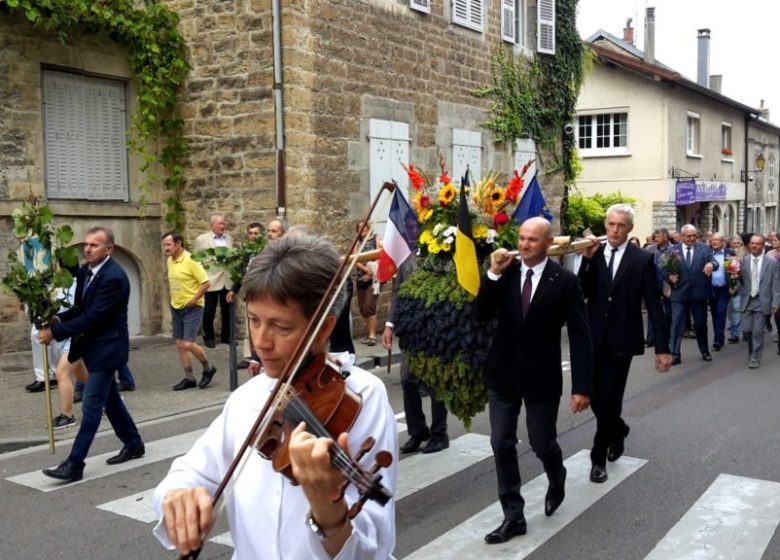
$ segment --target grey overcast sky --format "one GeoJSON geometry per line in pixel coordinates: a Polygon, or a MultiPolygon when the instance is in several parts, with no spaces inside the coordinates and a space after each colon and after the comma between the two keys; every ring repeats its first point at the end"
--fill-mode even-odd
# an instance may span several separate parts
{"type": "Polygon", "coordinates": [[[762,98],[770,111],[770,121],[780,124],[780,73],[776,64],[780,53],[780,0],[579,0],[577,22],[580,35],[585,39],[601,28],[622,39],[627,17],[632,17],[635,30],[635,46],[644,51],[644,27],[646,7],[655,7],[655,52],[657,60],[695,81],[697,70],[697,28],[711,29],[710,58],[710,74],[723,74],[722,93],[751,107],[758,108],[762,98]]]}

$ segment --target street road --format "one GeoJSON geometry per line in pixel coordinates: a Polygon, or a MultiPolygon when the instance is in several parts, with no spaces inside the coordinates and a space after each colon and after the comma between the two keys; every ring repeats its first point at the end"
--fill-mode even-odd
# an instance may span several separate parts
{"type": "MultiPolygon", "coordinates": [[[[634,361],[623,415],[631,427],[624,458],[608,465],[609,481],[599,486],[588,481],[589,461],[587,454],[595,428],[591,412],[573,416],[568,411],[568,399],[562,400],[558,435],[569,470],[566,501],[551,519],[542,514],[546,480],[521,428],[518,448],[529,533],[497,547],[484,545],[483,536],[502,521],[495,490],[495,474],[485,413],[476,418],[470,434],[451,419],[451,448],[439,454],[401,456],[398,490],[396,557],[414,559],[637,559],[780,559],[780,431],[780,363],[770,333],[763,366],[757,370],[748,370],[745,344],[726,346],[709,364],[698,359],[694,341],[684,340],[683,363],[664,376],[654,373],[650,354],[634,361]]],[[[61,487],[41,475],[39,469],[56,464],[65,457],[70,443],[61,442],[55,459],[42,447],[0,455],[0,493],[3,507],[0,528],[0,560],[55,559],[142,559],[175,557],[158,546],[150,533],[154,523],[149,506],[149,492],[166,472],[173,458],[186,450],[219,411],[214,408],[141,425],[148,449],[145,458],[109,468],[104,461],[120,447],[111,433],[96,438],[82,482],[61,487]]],[[[223,520],[213,533],[213,539],[202,559],[230,558],[232,550],[223,520]]],[[[405,430],[396,368],[389,375],[380,369],[376,372],[388,385],[401,432],[405,430]]]]}

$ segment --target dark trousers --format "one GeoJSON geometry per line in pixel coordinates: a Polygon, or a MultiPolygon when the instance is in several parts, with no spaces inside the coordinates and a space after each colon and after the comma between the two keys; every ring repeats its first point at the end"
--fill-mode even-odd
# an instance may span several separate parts
{"type": "Polygon", "coordinates": [[[699,349],[701,353],[709,352],[708,336],[706,314],[707,304],[706,300],[690,300],[687,302],[672,302],[672,325],[671,348],[672,354],[679,357],[680,353],[681,342],[686,316],[690,313],[693,317],[693,325],[696,332],[696,336],[699,349]]]}
{"type": "Polygon", "coordinates": [[[99,427],[103,411],[104,410],[117,436],[124,444],[131,448],[136,448],[143,443],[134,423],[119,394],[114,377],[114,368],[109,371],[96,371],[90,370],[88,378],[84,386],[82,406],[82,419],[79,429],[69,456],[69,460],[76,465],[83,466],[96,433],[99,427]]]}
{"type": "Polygon", "coordinates": [[[209,341],[215,341],[215,334],[213,325],[216,312],[217,304],[219,304],[221,317],[221,337],[220,339],[222,343],[229,343],[230,339],[230,317],[229,304],[226,299],[228,289],[210,291],[205,294],[205,303],[203,321],[204,340],[209,341]]]}
{"type": "Polygon", "coordinates": [[[421,389],[425,388],[418,378],[411,373],[404,359],[400,371],[405,417],[409,436],[419,440],[430,439],[438,441],[448,441],[447,424],[447,410],[443,402],[437,399],[431,389],[426,389],[430,392],[432,416],[430,428],[428,427],[422,405],[421,389]]]}
{"type": "MultiPolygon", "coordinates": [[[[667,324],[667,330],[671,333],[672,312],[671,309],[671,300],[666,297],[660,296],[660,300],[662,304],[662,308],[664,315],[664,319],[667,324]]],[[[652,322],[649,313],[647,315],[647,329],[646,340],[653,341],[655,336],[652,322]]]]}
{"type": "Polygon", "coordinates": [[[563,483],[563,467],[562,452],[557,442],[556,423],[560,398],[538,401],[523,399],[516,391],[509,394],[488,390],[489,408],[489,417],[491,429],[491,444],[496,465],[498,485],[498,493],[505,519],[518,520],[523,518],[524,501],[520,493],[521,483],[517,452],[517,424],[522,402],[526,407],[526,423],[530,445],[535,454],[542,462],[550,484],[554,486],[563,483]]]}
{"type": "Polygon", "coordinates": [[[609,446],[625,438],[628,432],[628,427],[621,417],[623,399],[629,371],[633,356],[620,356],[614,353],[606,338],[594,351],[593,392],[591,399],[591,405],[597,421],[597,427],[591,454],[591,462],[595,465],[605,466],[609,446]]]}
{"type": "Polygon", "coordinates": [[[728,286],[713,286],[713,296],[709,302],[713,325],[713,329],[714,343],[721,345],[725,344],[725,333],[726,321],[730,296],[728,286]]]}
{"type": "Polygon", "coordinates": [[[330,351],[335,353],[340,352],[348,352],[352,354],[356,353],[353,342],[351,326],[351,303],[353,292],[351,280],[347,282],[346,293],[346,301],[338,317],[330,338],[330,351]]]}

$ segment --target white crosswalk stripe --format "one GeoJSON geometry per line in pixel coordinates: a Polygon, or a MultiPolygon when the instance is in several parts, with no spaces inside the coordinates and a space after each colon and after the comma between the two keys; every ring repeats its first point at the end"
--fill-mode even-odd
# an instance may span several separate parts
{"type": "Polygon", "coordinates": [[[705,558],[737,558],[741,560],[760,560],[780,522],[780,483],[729,475],[721,474],[706,491],[647,556],[644,560],[697,560],[705,558]]]}
{"type": "Polygon", "coordinates": [[[502,523],[504,517],[500,504],[497,502],[405,558],[409,560],[432,560],[436,559],[481,560],[496,558],[518,560],[526,557],[601,498],[645,464],[647,460],[625,457],[610,466],[609,479],[604,484],[593,484],[588,480],[590,469],[590,459],[588,450],[582,450],[564,461],[568,472],[566,484],[566,498],[560,509],[550,518],[544,516],[544,498],[548,483],[544,473],[522,486],[522,494],[526,502],[525,515],[530,529],[526,536],[487,548],[482,537],[502,523]]]}

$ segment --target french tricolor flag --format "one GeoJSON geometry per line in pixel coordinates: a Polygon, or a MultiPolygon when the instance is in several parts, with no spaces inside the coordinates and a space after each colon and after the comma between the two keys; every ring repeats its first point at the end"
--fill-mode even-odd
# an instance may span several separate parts
{"type": "Polygon", "coordinates": [[[392,279],[401,265],[414,251],[420,231],[420,225],[414,212],[407,201],[397,187],[394,191],[386,226],[383,249],[380,255],[377,274],[378,282],[386,282],[392,279]]]}

